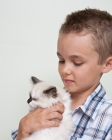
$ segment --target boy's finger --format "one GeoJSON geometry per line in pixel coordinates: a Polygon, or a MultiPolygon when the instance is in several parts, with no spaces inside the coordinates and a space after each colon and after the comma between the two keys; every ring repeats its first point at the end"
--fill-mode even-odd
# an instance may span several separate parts
{"type": "Polygon", "coordinates": [[[46,113],[57,112],[58,112],[62,114],[64,113],[64,109],[65,109],[64,105],[61,103],[59,103],[57,104],[53,106],[52,106],[46,110],[46,113]]]}
{"type": "Polygon", "coordinates": [[[53,122],[53,118],[55,122],[56,120],[61,121],[63,118],[62,114],[58,113],[60,112],[52,112],[54,113],[50,113],[44,117],[48,120],[52,120],[53,122]]]}

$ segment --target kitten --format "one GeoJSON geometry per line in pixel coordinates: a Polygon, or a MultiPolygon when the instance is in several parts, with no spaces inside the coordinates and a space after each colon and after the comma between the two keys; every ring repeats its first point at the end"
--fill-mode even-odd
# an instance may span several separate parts
{"type": "Polygon", "coordinates": [[[63,114],[63,118],[61,122],[60,123],[59,127],[53,127],[40,130],[33,133],[27,138],[23,139],[26,140],[68,140],[70,134],[73,129],[73,125],[70,106],[71,103],[70,94],[64,89],[54,86],[43,81],[41,81],[35,77],[31,77],[32,80],[34,84],[34,86],[31,91],[30,93],[30,97],[27,101],[30,107],[30,111],[32,111],[39,107],[43,108],[47,108],[52,106],[59,102],[63,103],[65,107],[65,110],[63,114]]]}

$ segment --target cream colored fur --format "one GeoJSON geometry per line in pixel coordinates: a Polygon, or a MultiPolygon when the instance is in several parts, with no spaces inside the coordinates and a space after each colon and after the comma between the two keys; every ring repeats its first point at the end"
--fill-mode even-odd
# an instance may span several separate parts
{"type": "Polygon", "coordinates": [[[68,140],[70,134],[71,134],[73,127],[71,112],[70,105],[71,103],[70,94],[63,89],[59,87],[56,87],[57,92],[57,96],[56,98],[50,97],[46,96],[48,95],[43,94],[43,91],[50,87],[52,85],[45,82],[40,82],[35,84],[30,93],[33,99],[34,98],[38,100],[33,100],[29,103],[30,109],[30,111],[34,110],[39,107],[43,108],[47,108],[59,102],[63,103],[65,107],[65,110],[63,114],[63,119],[60,123],[60,126],[58,127],[54,127],[41,130],[34,132],[30,137],[23,139],[26,140],[68,140]]]}

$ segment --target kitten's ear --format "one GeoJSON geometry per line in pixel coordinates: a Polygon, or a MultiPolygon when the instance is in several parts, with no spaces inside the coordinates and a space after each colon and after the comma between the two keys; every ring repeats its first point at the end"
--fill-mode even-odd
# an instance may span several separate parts
{"type": "Polygon", "coordinates": [[[45,94],[49,96],[53,96],[51,97],[55,98],[57,97],[57,91],[56,87],[52,86],[50,87],[43,92],[45,94]]]}
{"type": "Polygon", "coordinates": [[[41,82],[42,81],[36,78],[37,77],[32,76],[31,79],[34,84],[39,83],[37,82],[41,82]]]}

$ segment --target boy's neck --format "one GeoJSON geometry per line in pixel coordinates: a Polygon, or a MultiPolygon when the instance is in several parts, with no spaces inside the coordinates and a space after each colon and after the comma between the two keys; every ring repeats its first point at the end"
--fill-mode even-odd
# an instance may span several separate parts
{"type": "Polygon", "coordinates": [[[78,97],[80,96],[77,97],[73,99],[72,98],[71,109],[74,109],[83,104],[84,104],[84,103],[86,100],[88,96],[86,97],[78,97]]]}
{"type": "Polygon", "coordinates": [[[74,109],[83,104],[84,104],[89,95],[93,93],[93,92],[97,87],[99,84],[100,83],[96,84],[89,89],[81,93],[72,93],[71,96],[72,101],[71,105],[71,109],[74,109]]]}

